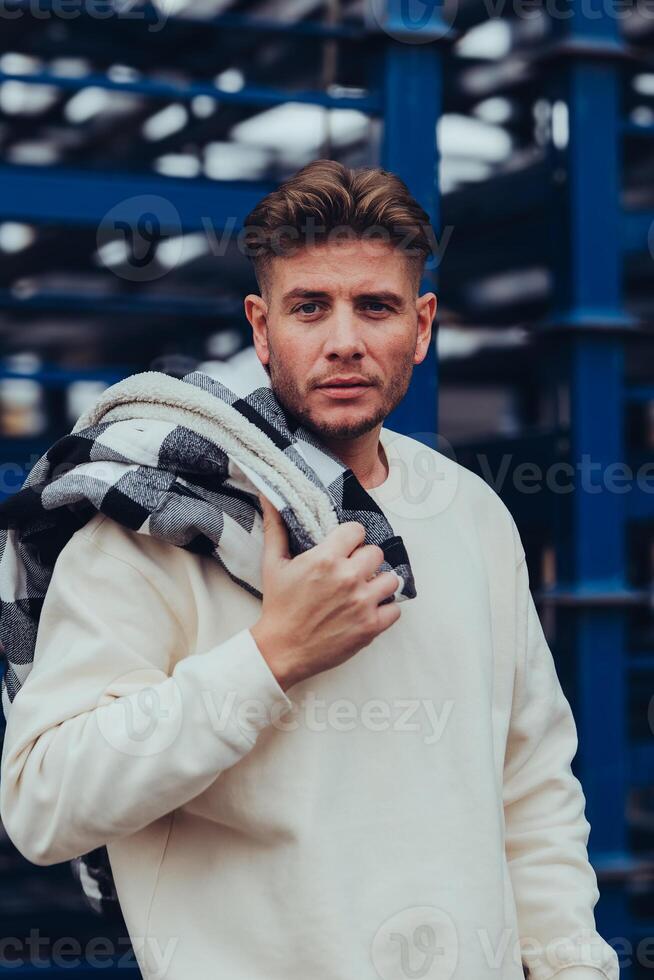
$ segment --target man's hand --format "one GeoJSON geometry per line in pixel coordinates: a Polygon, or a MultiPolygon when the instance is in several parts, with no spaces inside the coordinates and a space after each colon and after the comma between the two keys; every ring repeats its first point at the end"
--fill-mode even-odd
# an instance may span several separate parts
{"type": "Polygon", "coordinates": [[[284,690],[297,682],[346,661],[399,619],[401,610],[397,602],[378,605],[382,600],[396,592],[399,577],[392,571],[376,573],[384,557],[382,549],[376,545],[365,545],[365,529],[361,523],[353,521],[343,523],[331,531],[322,542],[292,559],[289,552],[287,530],[280,515],[267,498],[259,494],[263,511],[264,545],[262,568],[263,586],[263,610],[260,618],[250,631],[262,654],[284,690]]]}

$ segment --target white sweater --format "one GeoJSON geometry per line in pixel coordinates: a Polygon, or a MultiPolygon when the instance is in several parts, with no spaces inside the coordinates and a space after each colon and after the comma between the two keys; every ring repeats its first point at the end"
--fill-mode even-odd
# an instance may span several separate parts
{"type": "Polygon", "coordinates": [[[588,860],[585,796],[569,765],[577,749],[577,731],[533,603],[522,545],[512,517],[496,493],[479,476],[414,440],[383,427],[381,437],[391,467],[387,481],[370,491],[406,544],[419,595],[403,604],[401,619],[348,661],[283,691],[248,631],[260,615],[260,601],[232,582],[216,561],[134,532],[99,514],[73,536],[58,558],[43,608],[33,668],[10,710],[2,759],[0,817],[17,848],[34,864],[54,865],[107,843],[121,906],[145,980],[406,980],[523,980],[523,961],[533,980],[618,980],[618,956],[596,930],[593,910],[599,896],[596,875],[588,860]]]}

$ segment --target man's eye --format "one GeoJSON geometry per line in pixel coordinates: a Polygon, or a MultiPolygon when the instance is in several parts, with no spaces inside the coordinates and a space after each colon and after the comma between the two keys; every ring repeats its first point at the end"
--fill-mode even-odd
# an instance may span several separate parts
{"type": "MultiPolygon", "coordinates": [[[[293,311],[294,313],[301,312],[307,315],[310,315],[317,310],[320,309],[320,304],[313,302],[308,302],[296,307],[293,311]],[[308,307],[314,309],[307,309],[308,307]]],[[[378,309],[371,310],[373,312],[391,311],[391,307],[389,305],[379,301],[368,301],[363,304],[364,307],[377,307],[378,309]]]]}
{"type": "Polygon", "coordinates": [[[368,306],[376,306],[381,307],[386,310],[390,310],[390,306],[384,303],[376,301],[370,301],[366,303],[363,305],[368,306]]]}

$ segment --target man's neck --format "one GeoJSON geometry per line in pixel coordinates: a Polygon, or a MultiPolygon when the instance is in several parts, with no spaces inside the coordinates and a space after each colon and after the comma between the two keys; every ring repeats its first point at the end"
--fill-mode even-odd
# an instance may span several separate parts
{"type": "Polygon", "coordinates": [[[366,489],[374,488],[382,484],[387,478],[389,469],[385,452],[379,439],[380,425],[374,429],[352,440],[344,440],[324,439],[325,444],[346,466],[350,468],[361,485],[366,489]]]}

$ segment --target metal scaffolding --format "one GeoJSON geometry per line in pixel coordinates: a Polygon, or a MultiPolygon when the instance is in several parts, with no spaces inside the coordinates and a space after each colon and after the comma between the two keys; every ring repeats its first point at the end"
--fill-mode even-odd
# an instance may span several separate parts
{"type": "Polygon", "coordinates": [[[597,927],[607,939],[626,936],[634,945],[633,965],[623,964],[623,980],[643,976],[634,951],[654,923],[653,729],[643,701],[654,671],[653,581],[654,472],[625,491],[606,489],[622,462],[637,470],[653,458],[644,420],[653,401],[654,85],[652,20],[620,12],[618,0],[588,10],[588,2],[490,4],[485,0],[442,1],[421,19],[409,16],[406,0],[279,4],[272,18],[269,4],[205,3],[202,16],[186,5],[164,20],[160,4],[109,5],[80,4],[78,17],[58,21],[52,4],[7,0],[0,42],[0,249],[3,224],[29,229],[28,244],[0,255],[0,339],[6,356],[37,349],[38,367],[20,371],[7,362],[0,379],[29,379],[43,386],[49,415],[45,431],[4,439],[3,459],[42,453],[65,423],[63,392],[74,379],[110,381],[146,367],[156,355],[177,350],[200,358],[207,335],[234,328],[246,344],[241,297],[252,275],[232,243],[248,210],[281,179],[314,156],[331,156],[353,166],[380,165],[400,175],[432,219],[443,254],[423,285],[439,294],[438,336],[483,333],[489,338],[461,358],[437,357],[437,342],[414,374],[409,393],[386,424],[439,448],[439,395],[463,385],[501,385],[511,393],[513,431],[452,440],[458,461],[488,477],[508,454],[512,473],[525,462],[547,473],[575,474],[575,491],[524,492],[508,479],[500,490],[525,540],[532,586],[580,732],[575,767],[584,787],[591,828],[589,851],[601,885],[597,927]],[[121,248],[121,228],[137,228],[154,249],[207,232],[207,215],[214,235],[228,235],[224,250],[167,266],[162,248],[148,276],[135,274],[121,248]],[[295,109],[298,132],[322,114],[323,139],[289,148],[272,140],[252,143],[246,125],[267,126],[266,112],[295,109]],[[497,338],[519,326],[524,341],[500,346],[497,338]]]}

